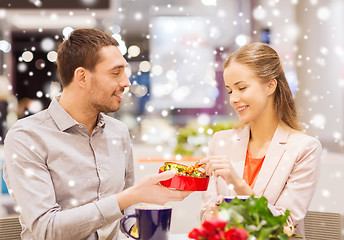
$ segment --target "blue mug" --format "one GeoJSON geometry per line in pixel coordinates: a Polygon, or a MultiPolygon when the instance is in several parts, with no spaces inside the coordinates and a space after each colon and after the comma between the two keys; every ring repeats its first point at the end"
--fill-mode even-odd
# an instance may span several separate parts
{"type": "Polygon", "coordinates": [[[171,207],[161,206],[140,206],[135,208],[135,214],[129,215],[125,215],[121,220],[121,228],[125,235],[132,238],[142,240],[168,240],[168,235],[170,228],[171,217],[172,209],[171,207]],[[125,227],[125,222],[130,218],[136,218],[136,225],[137,223],[139,237],[138,238],[131,235],[125,227]]]}
{"type": "Polygon", "coordinates": [[[249,196],[243,195],[240,195],[236,196],[224,196],[224,201],[229,203],[230,202],[235,198],[237,198],[244,201],[249,198],[251,197],[249,196]]]}

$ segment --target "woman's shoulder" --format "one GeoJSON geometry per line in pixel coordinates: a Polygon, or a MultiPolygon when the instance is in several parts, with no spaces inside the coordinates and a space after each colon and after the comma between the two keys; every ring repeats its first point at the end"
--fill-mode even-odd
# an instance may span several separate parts
{"type": "Polygon", "coordinates": [[[310,151],[319,150],[317,151],[322,152],[322,147],[321,143],[318,138],[302,131],[291,129],[290,132],[288,139],[288,145],[294,149],[299,149],[303,151],[305,150],[310,151]]]}
{"type": "Polygon", "coordinates": [[[290,138],[293,140],[301,140],[309,142],[318,142],[320,143],[319,139],[306,132],[300,131],[301,130],[296,130],[292,129],[290,132],[290,138]]]}
{"type": "Polygon", "coordinates": [[[215,133],[212,138],[213,141],[222,141],[226,142],[237,141],[241,139],[244,139],[249,137],[249,128],[247,125],[246,127],[240,128],[234,128],[226,130],[222,130],[215,133]]]}
{"type": "Polygon", "coordinates": [[[219,136],[229,136],[234,135],[232,136],[239,134],[244,131],[245,127],[241,128],[234,128],[226,130],[222,130],[215,133],[214,135],[219,136]]]}

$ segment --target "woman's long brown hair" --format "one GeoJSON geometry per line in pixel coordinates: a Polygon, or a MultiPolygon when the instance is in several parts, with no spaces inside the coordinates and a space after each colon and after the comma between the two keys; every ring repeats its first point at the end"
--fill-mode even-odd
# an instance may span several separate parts
{"type": "Polygon", "coordinates": [[[278,55],[274,49],[263,43],[256,42],[243,46],[229,56],[224,65],[224,69],[234,62],[245,65],[251,69],[261,81],[266,83],[273,79],[276,79],[277,83],[274,102],[276,112],[281,120],[290,127],[297,130],[301,130],[298,122],[296,108],[294,99],[285,76],[283,68],[278,55]]]}

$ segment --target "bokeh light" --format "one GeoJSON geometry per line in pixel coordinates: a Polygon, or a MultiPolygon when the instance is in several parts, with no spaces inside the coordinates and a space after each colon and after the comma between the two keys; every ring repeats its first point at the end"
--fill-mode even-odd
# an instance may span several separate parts
{"type": "Polygon", "coordinates": [[[163,72],[163,68],[159,65],[154,65],[152,68],[152,73],[157,76],[161,75],[163,72]]]}
{"type": "Polygon", "coordinates": [[[264,19],[266,16],[266,12],[264,8],[260,5],[256,7],[253,11],[253,17],[257,20],[259,21],[264,19]]]}
{"type": "Polygon", "coordinates": [[[132,71],[130,65],[129,65],[125,68],[125,72],[128,78],[132,75],[132,71]]]}
{"type": "Polygon", "coordinates": [[[144,85],[137,84],[135,81],[130,87],[130,91],[134,94],[135,94],[135,96],[140,98],[141,97],[145,96],[147,94],[148,90],[146,86],[144,85]]]}
{"type": "Polygon", "coordinates": [[[127,52],[127,48],[125,43],[122,39],[121,35],[119,34],[113,34],[112,37],[117,41],[119,45],[118,47],[122,55],[125,55],[127,52]]]}
{"type": "Polygon", "coordinates": [[[141,12],[136,12],[134,15],[135,20],[140,21],[141,20],[143,16],[141,12]]]}
{"type": "Polygon", "coordinates": [[[217,0],[202,0],[202,4],[204,4],[206,6],[216,6],[217,4],[217,0]]]}
{"type": "Polygon", "coordinates": [[[72,33],[74,29],[71,27],[65,27],[64,29],[63,27],[62,33],[64,37],[64,39],[68,39],[71,33],[71,31],[72,33]]]}
{"type": "Polygon", "coordinates": [[[197,118],[197,123],[202,126],[210,125],[209,124],[211,120],[211,117],[207,114],[200,114],[197,118]]]}
{"type": "Polygon", "coordinates": [[[284,33],[288,40],[291,41],[295,40],[299,37],[300,33],[299,27],[295,24],[288,24],[285,28],[284,33]]]}
{"type": "Polygon", "coordinates": [[[183,101],[186,97],[190,95],[191,91],[190,87],[186,86],[181,86],[175,90],[172,94],[172,96],[173,100],[178,101],[183,101]]]}
{"type": "Polygon", "coordinates": [[[137,57],[140,53],[140,48],[138,46],[134,45],[130,46],[128,49],[128,53],[130,57],[137,57]]]}
{"type": "Polygon", "coordinates": [[[244,34],[239,34],[235,39],[236,44],[241,47],[242,46],[243,46],[249,43],[250,39],[250,37],[244,34]]]}
{"type": "Polygon", "coordinates": [[[141,62],[140,62],[139,66],[139,70],[142,72],[149,72],[151,68],[151,65],[149,61],[143,61],[141,62]]]}
{"type": "Polygon", "coordinates": [[[39,100],[31,100],[28,104],[27,109],[28,107],[28,110],[32,113],[36,113],[42,110],[43,109],[43,105],[41,101],[39,100]]]}
{"type": "Polygon", "coordinates": [[[41,42],[40,47],[41,45],[41,49],[47,52],[48,52],[54,49],[55,47],[55,43],[53,39],[49,38],[44,38],[41,42]]]}
{"type": "Polygon", "coordinates": [[[135,93],[136,96],[138,97],[142,97],[146,95],[148,91],[147,87],[143,85],[140,85],[140,86],[136,88],[135,93]]]}
{"type": "Polygon", "coordinates": [[[46,65],[45,61],[42,59],[38,59],[37,61],[36,59],[35,66],[38,70],[42,70],[46,65]]]}
{"type": "Polygon", "coordinates": [[[37,7],[42,7],[43,4],[41,0],[30,0],[28,1],[32,3],[37,7]]]}
{"type": "Polygon", "coordinates": [[[27,62],[31,62],[33,58],[34,57],[32,52],[30,51],[25,51],[24,53],[23,51],[22,57],[23,61],[27,62]]]}
{"type": "Polygon", "coordinates": [[[49,92],[50,98],[53,98],[59,94],[62,89],[61,84],[58,82],[54,82],[56,81],[52,82],[51,83],[49,87],[49,92]]]}
{"type": "Polygon", "coordinates": [[[50,51],[47,55],[47,59],[51,62],[56,62],[57,58],[57,52],[53,51],[50,51]]]}
{"type": "Polygon", "coordinates": [[[18,71],[23,73],[23,72],[27,71],[28,67],[26,63],[20,63],[17,65],[17,69],[18,71]]]}
{"type": "Polygon", "coordinates": [[[320,7],[317,11],[317,17],[321,20],[325,21],[329,19],[331,14],[330,10],[326,7],[320,7]]]}
{"type": "Polygon", "coordinates": [[[6,53],[8,53],[11,49],[11,44],[8,42],[4,40],[1,40],[0,43],[0,50],[6,53]]]}
{"type": "Polygon", "coordinates": [[[326,121],[326,117],[322,114],[315,114],[312,118],[310,122],[314,127],[322,129],[325,127],[326,121]]]}
{"type": "Polygon", "coordinates": [[[95,5],[97,2],[97,0],[81,0],[82,4],[83,4],[87,7],[95,5]]]}
{"type": "Polygon", "coordinates": [[[209,32],[209,36],[213,39],[219,39],[221,36],[221,32],[218,27],[214,26],[210,28],[209,32]]]}
{"type": "Polygon", "coordinates": [[[113,34],[119,34],[121,30],[121,27],[118,25],[113,25],[109,27],[109,30],[111,30],[113,34]]]}
{"type": "Polygon", "coordinates": [[[177,79],[178,74],[177,73],[175,70],[168,70],[166,73],[166,78],[173,81],[177,79]]]}
{"type": "Polygon", "coordinates": [[[0,9],[0,19],[2,19],[6,17],[7,13],[5,9],[0,9]]]}

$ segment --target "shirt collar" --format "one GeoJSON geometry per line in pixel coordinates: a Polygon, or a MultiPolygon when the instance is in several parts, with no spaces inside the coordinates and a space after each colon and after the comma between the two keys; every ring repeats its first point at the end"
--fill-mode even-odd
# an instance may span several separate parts
{"type": "MultiPolygon", "coordinates": [[[[56,96],[58,97],[53,98],[48,108],[48,111],[53,120],[54,120],[60,131],[64,131],[76,125],[80,124],[68,114],[65,110],[59,103],[60,96],[56,96]]],[[[99,127],[103,127],[105,126],[105,122],[104,117],[102,112],[98,116],[96,125],[99,127]]]]}
{"type": "Polygon", "coordinates": [[[97,120],[97,124],[95,124],[99,127],[104,127],[105,125],[104,113],[99,113],[97,120]]]}

